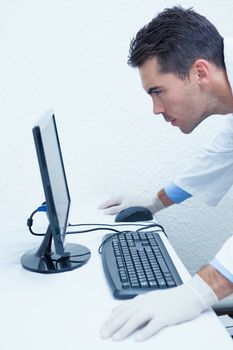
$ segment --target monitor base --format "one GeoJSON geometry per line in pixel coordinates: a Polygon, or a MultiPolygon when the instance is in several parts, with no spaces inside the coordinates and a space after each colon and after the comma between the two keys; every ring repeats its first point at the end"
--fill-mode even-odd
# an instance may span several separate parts
{"type": "Polygon", "coordinates": [[[52,252],[48,253],[45,252],[42,256],[38,253],[38,249],[33,249],[25,253],[21,258],[21,263],[24,268],[30,271],[35,272],[47,274],[52,273],[57,273],[69,271],[80,267],[86,263],[89,259],[91,254],[90,250],[86,247],[82,245],[78,244],[69,243],[65,245],[65,250],[63,256],[60,256],[52,252]]]}

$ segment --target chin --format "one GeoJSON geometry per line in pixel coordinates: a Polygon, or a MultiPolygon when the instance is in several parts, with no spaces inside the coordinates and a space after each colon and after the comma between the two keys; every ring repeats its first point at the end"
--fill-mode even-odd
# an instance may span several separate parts
{"type": "Polygon", "coordinates": [[[182,130],[181,129],[182,133],[186,134],[190,134],[193,130],[182,130]]]}
{"type": "Polygon", "coordinates": [[[190,129],[179,127],[180,131],[185,134],[189,134],[195,129],[193,128],[190,129]]]}

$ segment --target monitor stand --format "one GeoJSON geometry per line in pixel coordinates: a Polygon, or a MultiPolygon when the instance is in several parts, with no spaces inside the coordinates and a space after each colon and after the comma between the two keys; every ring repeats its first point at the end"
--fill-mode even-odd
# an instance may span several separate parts
{"type": "Polygon", "coordinates": [[[22,266],[26,269],[30,271],[49,274],[50,273],[56,273],[68,271],[78,268],[85,264],[89,259],[91,254],[90,250],[86,247],[82,245],[69,243],[65,245],[64,254],[61,256],[53,252],[51,247],[52,243],[52,233],[49,225],[43,240],[39,249],[33,249],[25,253],[21,258],[22,266]]]}

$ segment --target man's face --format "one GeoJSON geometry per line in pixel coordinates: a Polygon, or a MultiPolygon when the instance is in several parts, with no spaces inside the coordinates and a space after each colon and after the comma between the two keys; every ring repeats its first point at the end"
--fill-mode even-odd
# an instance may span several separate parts
{"type": "Polygon", "coordinates": [[[208,116],[206,112],[206,95],[201,92],[200,87],[197,83],[195,77],[190,74],[190,77],[183,80],[179,79],[174,73],[161,73],[157,59],[154,57],[145,61],[143,65],[139,69],[139,71],[143,87],[147,93],[151,96],[153,103],[153,110],[154,114],[162,114],[165,120],[175,126],[179,127],[183,133],[189,133],[203,120],[208,116]]]}

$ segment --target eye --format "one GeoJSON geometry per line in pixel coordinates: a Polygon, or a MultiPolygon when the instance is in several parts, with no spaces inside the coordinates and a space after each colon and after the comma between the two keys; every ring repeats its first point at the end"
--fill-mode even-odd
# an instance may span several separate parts
{"type": "Polygon", "coordinates": [[[160,90],[153,90],[155,91],[151,91],[150,95],[153,96],[153,95],[157,96],[161,96],[159,95],[163,92],[160,90]]]}

